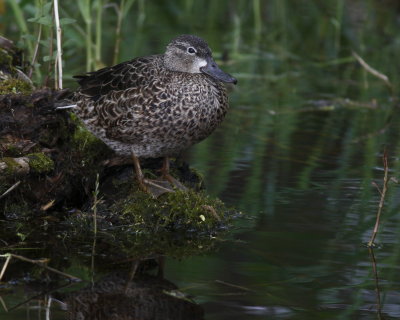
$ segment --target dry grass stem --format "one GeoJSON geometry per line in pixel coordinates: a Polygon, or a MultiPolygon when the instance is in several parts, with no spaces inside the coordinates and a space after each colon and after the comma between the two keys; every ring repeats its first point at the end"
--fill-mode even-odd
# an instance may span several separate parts
{"type": "Polygon", "coordinates": [[[378,227],[379,229],[381,215],[383,208],[385,200],[386,192],[387,192],[389,179],[388,178],[388,170],[389,172],[388,166],[387,153],[385,149],[383,157],[384,173],[383,186],[381,191],[378,189],[380,192],[381,196],[378,209],[375,226],[370,240],[368,243],[368,247],[372,247],[374,246],[374,242],[378,232],[378,227]]]}
{"type": "Polygon", "coordinates": [[[0,197],[0,199],[4,198],[4,197],[16,188],[18,187],[21,182],[22,181],[17,181],[17,182],[4,192],[0,197]]]}
{"type": "Polygon", "coordinates": [[[231,287],[239,289],[246,291],[254,291],[245,287],[229,283],[228,283],[224,281],[219,280],[215,280],[215,282],[221,284],[231,287]]]}
{"type": "Polygon", "coordinates": [[[382,80],[391,88],[392,88],[392,85],[388,77],[370,66],[355,52],[353,50],[352,54],[354,57],[366,71],[378,78],[382,80]]]}
{"type": "Polygon", "coordinates": [[[4,274],[11,259],[11,256],[8,256],[4,264],[0,274],[0,282],[4,274]]]}
{"type": "Polygon", "coordinates": [[[56,79],[58,79],[56,88],[61,89],[63,88],[62,77],[63,77],[62,68],[62,56],[61,35],[61,30],[59,16],[58,4],[58,0],[54,0],[54,13],[56,28],[57,49],[57,53],[56,66],[55,70],[56,72],[56,79]]]}
{"type": "Polygon", "coordinates": [[[379,318],[377,319],[380,319],[380,315],[382,308],[380,293],[379,281],[377,267],[376,261],[373,249],[374,248],[370,247],[368,248],[373,270],[373,273],[375,282],[376,300],[377,306],[377,310],[379,318]]]}

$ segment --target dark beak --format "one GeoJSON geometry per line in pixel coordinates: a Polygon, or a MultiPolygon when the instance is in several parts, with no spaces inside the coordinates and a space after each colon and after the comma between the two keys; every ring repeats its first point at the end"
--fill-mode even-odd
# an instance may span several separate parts
{"type": "Polygon", "coordinates": [[[223,82],[236,84],[238,82],[235,78],[228,74],[222,71],[211,57],[207,57],[207,65],[203,67],[200,68],[201,71],[206,74],[214,78],[215,79],[223,82]]]}

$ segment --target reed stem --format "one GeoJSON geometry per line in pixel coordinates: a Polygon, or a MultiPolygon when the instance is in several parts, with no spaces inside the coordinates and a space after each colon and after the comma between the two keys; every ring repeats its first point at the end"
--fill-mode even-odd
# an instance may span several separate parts
{"type": "Polygon", "coordinates": [[[54,13],[56,28],[57,53],[56,64],[57,68],[55,68],[56,82],[57,83],[56,88],[58,89],[62,89],[63,87],[63,82],[62,77],[63,79],[62,60],[62,56],[61,35],[61,29],[59,16],[58,1],[59,0],[54,0],[54,13]]]}
{"type": "Polygon", "coordinates": [[[388,180],[389,182],[388,175],[388,170],[389,172],[388,166],[387,153],[385,149],[383,157],[384,171],[384,175],[383,186],[381,192],[381,196],[378,209],[375,226],[370,240],[368,243],[368,247],[372,247],[374,246],[374,242],[376,238],[378,231],[379,228],[381,215],[383,208],[385,200],[386,193],[388,188],[388,180]]]}

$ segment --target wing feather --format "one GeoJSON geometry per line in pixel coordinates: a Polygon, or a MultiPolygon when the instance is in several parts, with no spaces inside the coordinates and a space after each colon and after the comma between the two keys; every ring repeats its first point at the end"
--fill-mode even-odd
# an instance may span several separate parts
{"type": "Polygon", "coordinates": [[[159,59],[159,55],[138,58],[118,64],[114,66],[108,67],[92,72],[86,73],[88,74],[74,76],[80,86],[79,93],[91,98],[95,101],[101,97],[113,91],[125,90],[131,88],[144,86],[147,83],[152,81],[152,77],[149,77],[146,70],[148,68],[148,64],[154,62],[159,59]]]}

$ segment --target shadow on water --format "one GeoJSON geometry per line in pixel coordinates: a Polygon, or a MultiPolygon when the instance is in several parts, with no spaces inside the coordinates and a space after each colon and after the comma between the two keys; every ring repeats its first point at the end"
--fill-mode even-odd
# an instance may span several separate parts
{"type": "MultiPolygon", "coordinates": [[[[202,252],[200,242],[192,247],[200,250],[174,259],[174,254],[166,254],[165,280],[158,280],[155,260],[141,270],[144,278],[121,294],[121,279],[114,261],[121,261],[128,279],[132,261],[123,264],[126,258],[110,259],[100,253],[96,258],[96,284],[92,285],[91,243],[84,243],[82,251],[65,253],[49,239],[45,251],[37,251],[31,258],[49,257],[64,271],[86,279],[90,285],[85,289],[62,289],[54,298],[72,297],[74,303],[89,296],[85,307],[95,309],[98,301],[105,309],[112,300],[114,309],[124,312],[134,307],[131,301],[142,301],[145,291],[150,302],[159,301],[161,305],[146,304],[145,310],[168,310],[169,300],[179,303],[176,309],[193,313],[187,319],[201,318],[203,308],[207,319],[400,319],[399,269],[400,255],[399,187],[394,178],[390,183],[377,240],[379,245],[372,250],[365,248],[374,226],[380,195],[374,183],[381,188],[383,176],[382,154],[385,148],[389,153],[389,177],[398,178],[400,170],[400,123],[398,95],[399,77],[398,55],[400,43],[398,30],[400,9],[397,1],[354,1],[346,0],[312,1],[221,1],[138,2],[123,25],[124,42],[121,51],[121,61],[136,56],[162,51],[169,39],[179,33],[195,33],[207,39],[219,64],[240,81],[237,87],[230,95],[231,109],[224,124],[210,137],[187,152],[184,158],[203,175],[208,192],[219,197],[227,204],[245,212],[245,217],[236,222],[231,239],[219,242],[217,251],[202,252]],[[374,75],[357,61],[352,50],[381,75],[374,75]],[[109,285],[118,292],[109,293],[102,290],[109,285]],[[381,78],[382,74],[388,77],[391,87],[381,78]],[[99,298],[95,303],[92,288],[99,298]]],[[[65,38],[78,39],[73,47],[66,45],[67,76],[82,72],[84,48],[75,28],[65,28],[65,38]]],[[[23,301],[22,296],[35,296],[38,291],[30,287],[2,285],[1,292],[7,308],[23,301]],[[15,295],[8,300],[7,290],[15,290],[15,295]]],[[[25,264],[14,275],[7,270],[7,279],[22,279],[21,271],[31,279],[40,268],[29,269],[25,264]]],[[[5,319],[26,319],[26,308],[14,313],[0,312],[5,319]]],[[[113,43],[114,32],[104,33],[105,42],[113,43]]],[[[71,8],[65,7],[65,15],[80,19],[71,8]]],[[[52,311],[53,319],[65,319],[65,313],[52,311]]],[[[110,65],[112,48],[107,48],[106,62],[110,65]]],[[[118,254],[117,244],[111,252],[118,254]]]]}

